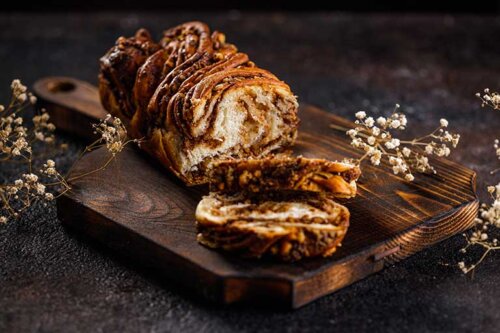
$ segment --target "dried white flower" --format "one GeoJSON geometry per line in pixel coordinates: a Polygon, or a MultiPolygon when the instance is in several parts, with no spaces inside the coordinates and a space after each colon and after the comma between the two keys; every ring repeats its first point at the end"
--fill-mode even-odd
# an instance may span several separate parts
{"type": "Polygon", "coordinates": [[[29,174],[24,174],[22,175],[25,179],[27,182],[36,183],[38,180],[38,176],[35,174],[31,173],[29,174]]]}
{"type": "Polygon", "coordinates": [[[14,79],[11,84],[11,88],[13,95],[14,98],[16,98],[21,94],[26,93],[27,89],[27,87],[23,85],[19,79],[14,79]]]}
{"type": "Polygon", "coordinates": [[[351,138],[355,137],[358,133],[355,129],[351,129],[347,131],[347,135],[351,137],[351,138]]]}
{"type": "Polygon", "coordinates": [[[406,127],[407,123],[407,119],[405,115],[403,114],[402,114],[400,119],[401,127],[403,130],[406,127]]]}
{"type": "Polygon", "coordinates": [[[492,108],[496,110],[500,110],[500,94],[497,92],[490,92],[490,90],[485,88],[483,96],[481,93],[476,93],[476,96],[481,99],[482,103],[481,106],[483,107],[487,106],[492,108]]]}
{"type": "Polygon", "coordinates": [[[497,232],[500,228],[500,182],[495,186],[488,186],[487,190],[493,201],[490,205],[483,203],[480,208],[478,217],[476,217],[474,221],[475,225],[474,229],[470,235],[464,234],[467,243],[466,247],[462,249],[463,253],[468,247],[475,246],[481,246],[485,251],[479,260],[474,264],[461,270],[465,273],[468,273],[476,268],[484,259],[490,251],[500,250],[497,237],[490,240],[489,232],[497,232]],[[495,229],[492,231],[489,229],[495,229]]]}
{"type": "Polygon", "coordinates": [[[41,195],[41,194],[45,194],[45,191],[46,187],[42,184],[38,183],[37,185],[36,183],[36,189],[37,193],[41,195]]]}
{"type": "Polygon", "coordinates": [[[35,138],[40,141],[44,141],[45,137],[45,135],[41,132],[35,132],[35,138]]]}
{"type": "Polygon", "coordinates": [[[31,145],[36,139],[46,143],[55,141],[53,133],[55,126],[48,122],[50,117],[44,109],[32,118],[33,124],[32,128],[25,127],[24,109],[30,105],[36,102],[36,98],[19,79],[11,82],[12,98],[7,107],[0,105],[0,160],[5,163],[14,162],[18,163],[21,176],[12,183],[0,183],[0,215],[5,218],[0,220],[5,223],[9,217],[15,218],[35,201],[54,198],[53,194],[49,192],[49,186],[55,186],[67,191],[68,185],[64,179],[57,171],[53,160],[48,160],[42,171],[37,175],[33,170],[33,149],[31,145]],[[50,177],[54,179],[47,183],[43,181],[50,177]]]}
{"type": "Polygon", "coordinates": [[[378,117],[377,120],[377,124],[382,127],[385,127],[387,120],[385,117],[378,117]]]}
{"type": "Polygon", "coordinates": [[[400,144],[400,140],[395,138],[394,138],[389,141],[385,142],[385,144],[386,148],[391,149],[396,149],[400,144]]]}
{"type": "MultiPolygon", "coordinates": [[[[495,153],[498,159],[500,160],[500,146],[499,141],[497,138],[495,141],[494,139],[494,144],[493,146],[495,150],[495,153]]],[[[492,173],[495,173],[496,171],[500,170],[500,168],[497,169],[492,171],[492,173]]]]}
{"type": "Polygon", "coordinates": [[[391,127],[395,129],[399,128],[401,125],[400,121],[398,119],[394,119],[391,123],[391,127]]]}
{"type": "Polygon", "coordinates": [[[441,119],[439,127],[431,133],[418,139],[408,140],[402,140],[394,136],[395,131],[400,131],[405,130],[408,123],[406,115],[399,111],[400,106],[397,104],[392,114],[388,117],[379,117],[375,120],[364,111],[360,111],[355,114],[356,119],[355,123],[357,127],[347,130],[346,134],[351,138],[351,145],[366,152],[360,160],[368,157],[373,165],[379,165],[384,155],[387,156],[389,164],[392,166],[392,171],[396,174],[402,174],[407,181],[414,181],[413,171],[420,172],[435,172],[434,168],[430,165],[427,155],[434,155],[440,157],[450,156],[451,149],[456,147],[460,138],[459,134],[454,134],[444,130],[449,124],[446,119],[441,119]]]}
{"type": "Polygon", "coordinates": [[[41,171],[44,171],[42,172],[49,176],[54,176],[58,175],[58,172],[56,171],[55,164],[50,164],[55,166],[49,166],[44,165],[45,169],[41,171]]]}
{"type": "Polygon", "coordinates": [[[365,118],[366,116],[366,112],[362,111],[359,111],[355,113],[355,116],[356,118],[361,120],[365,118]]]}
{"type": "Polygon", "coordinates": [[[405,175],[405,180],[409,181],[410,182],[414,180],[414,176],[410,173],[409,173],[405,175]]]}
{"type": "Polygon", "coordinates": [[[130,142],[140,142],[140,140],[127,140],[127,132],[125,127],[119,118],[112,116],[108,114],[105,119],[98,123],[93,125],[95,135],[96,134],[100,134],[101,138],[97,142],[103,142],[108,150],[113,156],[122,151],[126,144],[130,142]]]}
{"type": "Polygon", "coordinates": [[[370,159],[371,163],[376,166],[379,165],[382,157],[382,152],[380,150],[376,149],[372,152],[370,159]]]}
{"type": "Polygon", "coordinates": [[[369,117],[365,119],[365,124],[366,126],[371,128],[372,127],[374,126],[375,122],[373,118],[371,117],[369,117]]]}
{"type": "Polygon", "coordinates": [[[30,95],[29,98],[30,103],[34,105],[34,103],[35,105],[37,101],[37,97],[33,95],[30,95]]]}
{"type": "Polygon", "coordinates": [[[27,94],[26,93],[22,93],[18,95],[17,100],[18,102],[22,103],[26,102],[27,98],[27,94]]]}

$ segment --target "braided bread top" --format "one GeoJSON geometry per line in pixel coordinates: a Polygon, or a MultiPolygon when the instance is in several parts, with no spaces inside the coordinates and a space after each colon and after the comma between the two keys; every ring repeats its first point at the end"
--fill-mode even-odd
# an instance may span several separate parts
{"type": "Polygon", "coordinates": [[[217,31],[211,32],[207,25],[201,22],[188,22],[165,31],[160,41],[156,43],[145,29],[141,29],[131,38],[120,37],[114,46],[101,58],[99,79],[101,99],[104,107],[114,115],[119,116],[127,126],[131,136],[148,140],[155,143],[145,144],[145,149],[150,151],[185,181],[187,169],[197,169],[202,160],[216,158],[220,154],[238,155],[238,150],[247,149],[250,155],[263,153],[265,145],[271,150],[290,144],[295,137],[298,123],[296,98],[285,83],[269,72],[255,66],[244,53],[239,52],[235,46],[226,42],[224,34],[217,31]],[[257,128],[256,133],[247,135],[249,142],[235,147],[222,143],[227,139],[215,134],[221,121],[218,112],[220,105],[233,90],[250,86],[259,87],[271,93],[270,102],[258,96],[254,89],[238,95],[237,104],[243,105],[246,110],[245,126],[257,128]],[[280,119],[280,131],[286,132],[280,140],[276,136],[276,129],[264,128],[270,126],[263,117],[270,104],[275,105],[280,119]],[[189,150],[201,143],[213,150],[205,152],[206,157],[189,157],[189,150]],[[260,113],[250,111],[261,108],[260,113]]]}

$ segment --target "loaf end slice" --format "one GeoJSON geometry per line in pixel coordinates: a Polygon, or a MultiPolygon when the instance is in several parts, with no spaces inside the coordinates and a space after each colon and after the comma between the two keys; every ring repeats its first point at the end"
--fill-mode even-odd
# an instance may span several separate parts
{"type": "Polygon", "coordinates": [[[356,195],[357,187],[356,182],[361,174],[359,166],[348,162],[329,161],[324,159],[281,156],[276,156],[260,159],[232,159],[214,163],[210,179],[211,190],[229,193],[241,191],[258,192],[286,190],[321,192],[326,192],[338,198],[350,198],[356,195]]]}

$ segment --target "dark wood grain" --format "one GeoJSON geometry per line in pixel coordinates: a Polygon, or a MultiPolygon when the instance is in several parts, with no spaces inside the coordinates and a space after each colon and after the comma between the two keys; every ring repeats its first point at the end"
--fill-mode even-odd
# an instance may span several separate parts
{"type": "Polygon", "coordinates": [[[68,77],[48,77],[38,80],[33,86],[33,91],[38,96],[37,107],[44,108],[48,110],[52,120],[57,126],[57,128],[78,136],[89,138],[93,137],[93,130],[91,124],[106,115],[106,111],[102,107],[99,98],[98,91],[95,86],[80,80],[68,77]]]}
{"type": "MultiPolygon", "coordinates": [[[[376,167],[364,164],[362,177],[359,182],[359,193],[356,198],[343,202],[351,212],[351,226],[341,248],[332,257],[306,260],[291,264],[242,259],[230,254],[214,251],[197,244],[194,220],[194,210],[201,197],[208,190],[203,187],[188,188],[170,175],[157,163],[135,148],[129,147],[122,152],[108,168],[73,182],[71,191],[58,200],[58,216],[64,224],[99,241],[125,255],[153,267],[161,274],[187,286],[207,298],[221,303],[250,302],[272,303],[295,308],[350,284],[382,269],[386,263],[393,263],[471,226],[479,204],[475,194],[475,172],[447,160],[432,161],[438,174],[418,177],[414,182],[409,183],[392,174],[388,166],[376,167]]],[[[332,159],[361,156],[349,144],[344,133],[330,129],[329,124],[351,127],[350,122],[310,106],[303,106],[300,111],[301,123],[300,133],[295,150],[296,154],[332,159]]],[[[76,164],[72,172],[74,176],[90,171],[103,164],[110,157],[103,148],[87,155],[76,164]]],[[[58,107],[50,110],[56,113],[65,108],[58,107]]]]}

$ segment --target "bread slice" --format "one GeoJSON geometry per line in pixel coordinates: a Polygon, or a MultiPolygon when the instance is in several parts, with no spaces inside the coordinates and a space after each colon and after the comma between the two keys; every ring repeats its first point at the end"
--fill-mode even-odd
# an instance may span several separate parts
{"type": "Polygon", "coordinates": [[[230,194],[212,193],[201,200],[196,209],[196,216],[198,232],[197,240],[201,243],[212,248],[219,248],[240,253],[248,257],[256,257],[269,256],[285,261],[295,261],[306,257],[327,256],[333,254],[345,236],[349,223],[349,212],[347,208],[335,202],[327,195],[315,192],[303,192],[281,191],[255,194],[246,193],[230,194]]]}
{"type": "Polygon", "coordinates": [[[284,190],[310,191],[317,192],[327,192],[338,198],[349,198],[355,196],[357,188],[356,182],[361,173],[359,166],[345,162],[330,161],[321,159],[298,157],[277,156],[269,158],[257,159],[236,159],[217,162],[213,165],[210,180],[211,190],[228,193],[242,191],[258,192],[284,190]]]}

